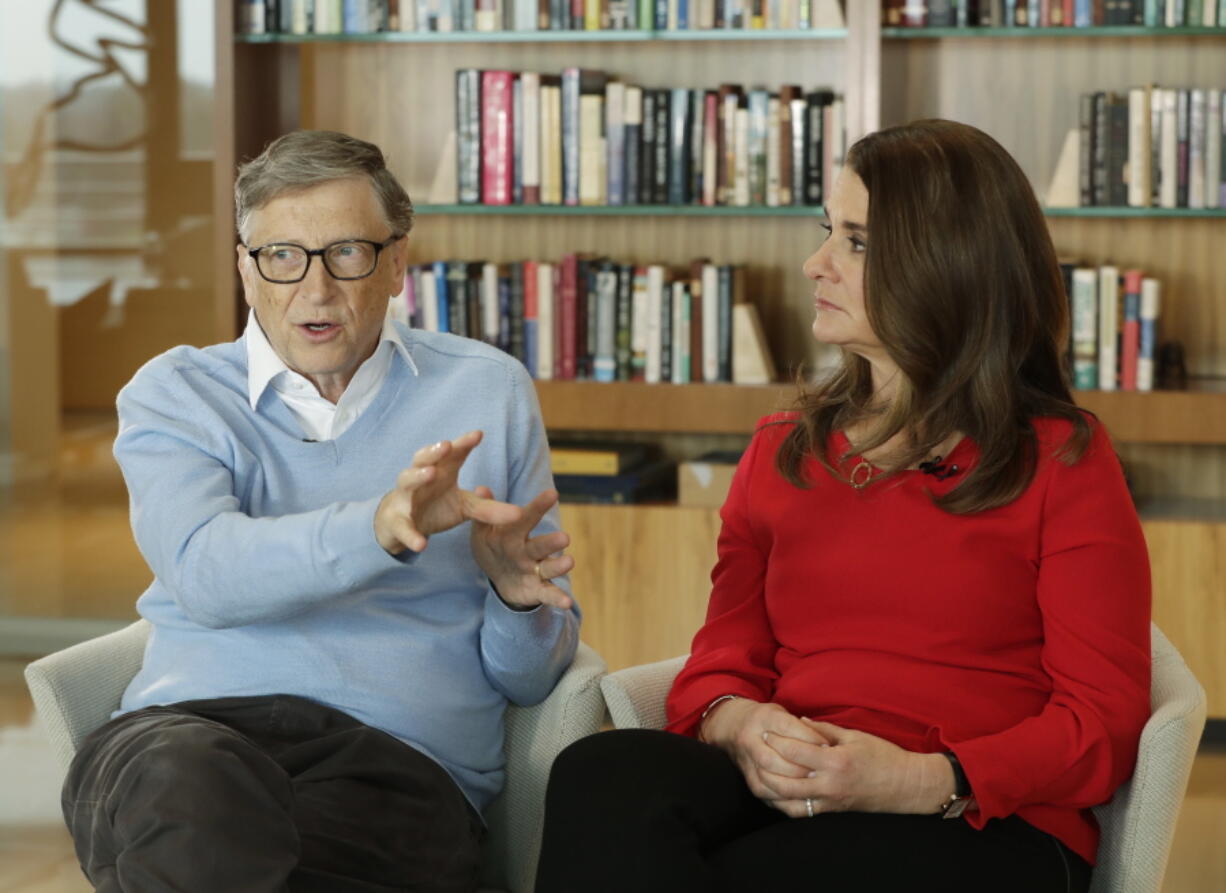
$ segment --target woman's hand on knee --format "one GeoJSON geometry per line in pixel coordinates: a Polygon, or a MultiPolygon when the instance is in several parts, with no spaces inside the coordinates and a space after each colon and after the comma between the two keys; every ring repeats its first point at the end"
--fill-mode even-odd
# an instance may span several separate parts
{"type": "Polygon", "coordinates": [[[748,699],[738,698],[719,705],[701,726],[701,739],[726,751],[738,765],[752,794],[766,801],[781,799],[779,794],[766,779],[767,775],[795,780],[805,779],[811,768],[792,761],[770,742],[788,738],[806,746],[819,747],[827,743],[825,736],[810,724],[791,714],[778,704],[756,702],[748,699]]]}
{"type": "Polygon", "coordinates": [[[760,784],[779,795],[768,799],[769,804],[790,816],[800,818],[822,813],[848,811],[911,814],[936,813],[954,787],[949,761],[939,754],[924,754],[908,751],[878,736],[804,719],[805,724],[824,737],[831,746],[823,747],[792,739],[778,738],[771,741],[771,746],[787,764],[806,767],[805,777],[765,770],[761,773],[760,784]]]}

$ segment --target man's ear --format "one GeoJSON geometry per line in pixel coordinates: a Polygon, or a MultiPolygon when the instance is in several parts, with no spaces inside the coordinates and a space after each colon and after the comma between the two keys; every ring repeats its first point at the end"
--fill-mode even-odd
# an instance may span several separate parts
{"type": "Polygon", "coordinates": [[[239,242],[236,246],[236,266],[242,282],[244,298],[248,306],[252,306],[252,297],[254,284],[250,279],[254,262],[247,252],[247,248],[239,242]]]}
{"type": "Polygon", "coordinates": [[[406,234],[387,247],[391,257],[391,273],[396,281],[393,285],[396,289],[396,294],[402,288],[407,269],[408,251],[408,235],[406,234]]]}

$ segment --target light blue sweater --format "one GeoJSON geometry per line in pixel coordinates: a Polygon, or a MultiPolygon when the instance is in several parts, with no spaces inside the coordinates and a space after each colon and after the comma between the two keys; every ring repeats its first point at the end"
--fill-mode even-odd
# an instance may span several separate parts
{"type": "MultiPolygon", "coordinates": [[[[477,341],[400,327],[401,336],[419,370],[416,376],[398,351],[378,395],[357,421],[335,441],[308,443],[293,415],[270,388],[251,412],[244,340],[202,349],[178,347],[147,363],[118,396],[120,427],[114,451],[128,485],[135,541],[156,577],[136,607],[154,625],[142,668],[124,695],[120,712],[195,699],[286,693],[329,705],[394,736],[439,761],[480,811],[503,786],[503,716],[507,701],[528,705],[544,699],[569,664],[577,644],[579,613],[541,606],[529,612],[513,612],[497,597],[469,552],[469,524],[432,537],[425,552],[392,558],[375,542],[373,528],[375,508],[419,447],[478,428],[486,435],[461,469],[460,486],[488,485],[497,498],[521,505],[552,485],[547,445],[534,390],[522,364],[477,341]]],[[[559,528],[556,507],[538,526],[537,534],[559,528]]]]}

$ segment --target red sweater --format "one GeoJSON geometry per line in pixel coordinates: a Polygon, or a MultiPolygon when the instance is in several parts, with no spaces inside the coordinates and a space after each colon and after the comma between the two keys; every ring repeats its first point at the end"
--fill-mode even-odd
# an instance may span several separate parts
{"type": "MultiPolygon", "coordinates": [[[[1093,439],[1083,458],[1070,467],[1053,456],[1072,428],[1066,420],[1035,420],[1040,452],[1036,475],[1023,494],[1007,506],[971,515],[952,515],[934,506],[928,494],[950,490],[964,475],[943,480],[908,470],[856,490],[809,459],[809,490],[792,486],[775,469],[775,453],[797,417],[793,412],[764,418],[740,464],[725,503],[708,615],[668,699],[669,730],[694,736],[702,710],[725,692],[779,704],[793,713],[881,736],[912,752],[956,752],[980,807],[964,815],[975,827],[1011,813],[1056,836],[1093,864],[1099,832],[1089,807],[1105,802],[1133,771],[1140,732],[1150,713],[1150,579],[1146,543],[1106,431],[1092,419],[1093,439]]],[[[967,471],[978,461],[977,447],[966,438],[945,459],[967,471]]],[[[851,445],[839,432],[830,443],[831,462],[848,473],[860,457],[836,461],[851,445]]]]}

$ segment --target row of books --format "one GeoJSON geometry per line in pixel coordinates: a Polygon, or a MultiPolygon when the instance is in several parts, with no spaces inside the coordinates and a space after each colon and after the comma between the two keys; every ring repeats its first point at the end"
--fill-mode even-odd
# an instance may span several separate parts
{"type": "Polygon", "coordinates": [[[1222,150],[1226,124],[1226,93],[1217,89],[1166,89],[1150,85],[1131,89],[1126,93],[1100,92],[1081,94],[1079,116],[1079,198],[1081,206],[1118,206],[1178,208],[1226,208],[1226,154],[1222,150]]]}
{"type": "Polygon", "coordinates": [[[1158,351],[1158,323],[1162,301],[1161,282],[1137,269],[1120,270],[1116,265],[1089,266],[1064,262],[1063,268],[1071,307],[1071,351],[1073,386],[1077,389],[1098,390],[1152,391],[1155,386],[1158,351]]]}
{"type": "Polygon", "coordinates": [[[1226,0],[882,0],[882,19],[885,25],[895,27],[1081,27],[1119,26],[1168,27],[1226,27],[1226,0]]]}
{"type": "Polygon", "coordinates": [[[239,31],[246,34],[364,34],[384,32],[447,32],[652,30],[664,31],[717,30],[799,30],[843,28],[845,24],[839,0],[238,0],[239,31]]]}
{"type": "Polygon", "coordinates": [[[844,101],[827,88],[807,92],[791,84],[773,92],[724,83],[716,89],[646,88],[615,80],[599,69],[566,68],[560,75],[465,68],[456,72],[456,127],[457,201],[462,204],[631,205],[640,204],[764,206],[819,205],[845,154],[844,101]]]}
{"type": "Polygon", "coordinates": [[[499,265],[482,261],[442,261],[414,266],[407,272],[404,291],[390,302],[389,313],[412,326],[433,331],[451,332],[492,343],[522,361],[533,377],[545,380],[644,381],[650,383],[749,382],[741,371],[749,364],[763,364],[760,383],[774,379],[768,356],[747,355],[766,350],[754,307],[746,302],[744,268],[697,259],[681,272],[659,265],[636,265],[567,253],[558,264],[533,260],[499,265]]]}

